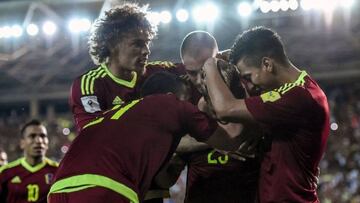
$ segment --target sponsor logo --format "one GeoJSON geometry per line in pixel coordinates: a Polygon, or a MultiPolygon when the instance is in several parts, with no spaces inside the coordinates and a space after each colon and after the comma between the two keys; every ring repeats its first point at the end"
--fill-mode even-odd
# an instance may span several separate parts
{"type": "Polygon", "coordinates": [[[16,176],[11,179],[11,183],[21,183],[21,180],[19,176],[16,176]]]}

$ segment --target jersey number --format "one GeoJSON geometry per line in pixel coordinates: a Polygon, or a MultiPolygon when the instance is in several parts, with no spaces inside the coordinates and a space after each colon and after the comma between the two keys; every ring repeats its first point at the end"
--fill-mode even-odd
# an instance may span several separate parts
{"type": "Polygon", "coordinates": [[[217,159],[213,157],[215,150],[211,150],[213,151],[209,152],[207,158],[208,156],[208,164],[218,164],[218,163],[222,164],[226,164],[228,161],[228,155],[223,155],[218,157],[217,159]]]}
{"type": "Polygon", "coordinates": [[[29,184],[28,186],[27,184],[28,194],[28,202],[36,202],[38,200],[39,196],[39,186],[36,184],[29,184]]]}

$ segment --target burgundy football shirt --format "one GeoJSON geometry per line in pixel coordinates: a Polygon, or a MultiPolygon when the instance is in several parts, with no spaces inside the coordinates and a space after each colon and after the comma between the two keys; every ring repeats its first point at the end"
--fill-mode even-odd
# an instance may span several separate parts
{"type": "Polygon", "coordinates": [[[204,141],[209,138],[217,126],[216,122],[200,111],[190,103],[178,100],[174,95],[159,94],[146,97],[143,99],[134,101],[119,108],[106,113],[104,119],[93,125],[89,125],[84,128],[73,142],[60,165],[58,172],[56,175],[56,181],[69,177],[84,174],[96,174],[110,178],[127,186],[137,193],[141,201],[142,200],[151,183],[152,179],[160,168],[172,155],[182,136],[186,134],[190,134],[200,141],[204,141]]]}
{"type": "Polygon", "coordinates": [[[316,192],[319,173],[319,162],[323,155],[329,133],[329,110],[326,96],[316,82],[311,79],[304,70],[295,83],[289,83],[284,85],[279,88],[256,97],[252,97],[245,99],[246,106],[256,120],[264,125],[272,139],[271,149],[265,155],[261,167],[259,187],[259,199],[261,203],[266,202],[319,202],[316,192]]]}
{"type": "Polygon", "coordinates": [[[113,75],[104,64],[103,64],[96,68],[89,71],[75,79],[71,87],[69,103],[72,111],[77,129],[79,131],[89,122],[97,117],[101,116],[103,112],[110,109],[114,106],[139,98],[140,89],[144,81],[152,74],[159,71],[166,71],[180,75],[186,72],[181,64],[174,64],[170,62],[161,62],[155,61],[147,64],[144,73],[141,75],[137,75],[134,71],[132,80],[128,81],[120,79],[113,75]]]}
{"type": "Polygon", "coordinates": [[[45,158],[44,162],[39,164],[35,166],[30,166],[25,160],[25,158],[21,158],[6,165],[0,168],[0,202],[15,203],[27,203],[31,202],[46,203],[46,198],[49,191],[52,180],[57,169],[58,164],[55,162],[45,158]]]}

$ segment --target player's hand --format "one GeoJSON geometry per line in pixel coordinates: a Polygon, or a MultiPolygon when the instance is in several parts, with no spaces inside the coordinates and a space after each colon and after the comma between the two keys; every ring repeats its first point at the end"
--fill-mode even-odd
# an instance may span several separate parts
{"type": "Polygon", "coordinates": [[[199,110],[206,113],[208,115],[212,118],[215,119],[217,119],[215,113],[215,112],[210,102],[210,104],[208,103],[204,97],[201,97],[197,105],[199,110]]]}
{"type": "Polygon", "coordinates": [[[226,61],[230,61],[229,60],[231,49],[227,49],[222,51],[221,51],[217,53],[216,58],[221,59],[226,61]]]}
{"type": "Polygon", "coordinates": [[[224,155],[226,155],[234,159],[241,161],[246,161],[248,157],[247,156],[243,156],[239,154],[232,152],[221,150],[217,149],[215,150],[224,155]]]}

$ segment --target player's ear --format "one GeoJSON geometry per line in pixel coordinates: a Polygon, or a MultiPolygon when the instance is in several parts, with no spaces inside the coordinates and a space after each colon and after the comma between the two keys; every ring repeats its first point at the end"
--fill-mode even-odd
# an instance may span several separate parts
{"type": "Polygon", "coordinates": [[[272,59],[268,57],[263,57],[262,60],[262,64],[261,64],[264,71],[271,73],[274,71],[274,63],[273,59],[272,59]]]}
{"type": "Polygon", "coordinates": [[[22,138],[21,137],[19,144],[20,148],[23,150],[25,147],[25,140],[22,138]]]}

